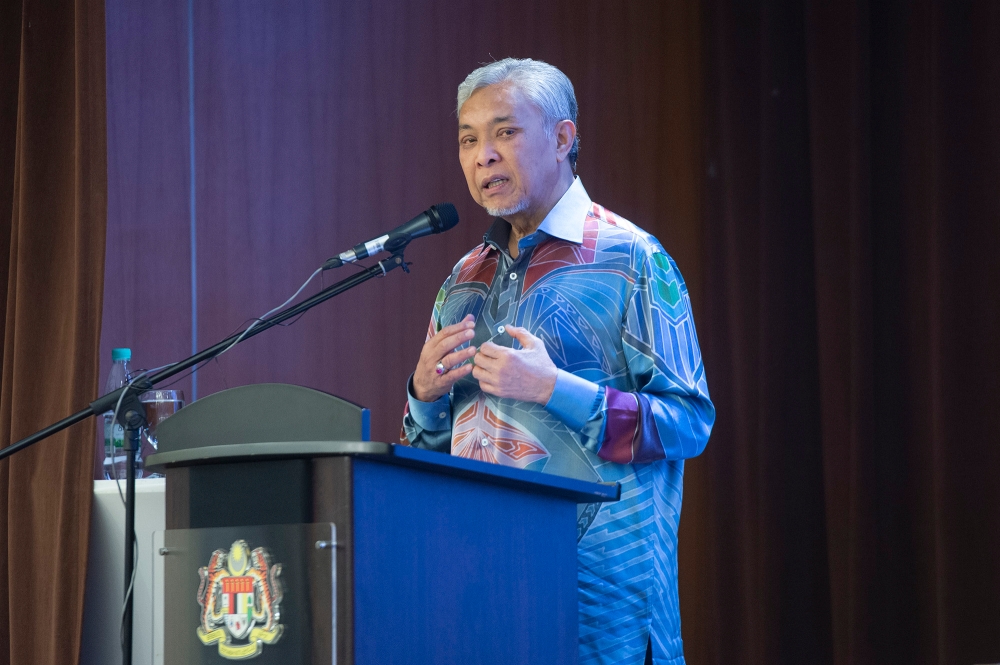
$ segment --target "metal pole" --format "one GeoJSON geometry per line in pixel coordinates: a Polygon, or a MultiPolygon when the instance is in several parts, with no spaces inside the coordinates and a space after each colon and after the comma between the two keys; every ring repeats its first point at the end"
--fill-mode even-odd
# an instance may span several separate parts
{"type": "Polygon", "coordinates": [[[134,591],[133,584],[135,541],[135,459],[139,446],[139,428],[133,426],[135,413],[130,411],[126,416],[126,420],[130,425],[126,430],[122,449],[126,458],[126,491],[125,522],[124,611],[122,625],[122,665],[132,665],[133,624],[133,609],[134,591]]]}

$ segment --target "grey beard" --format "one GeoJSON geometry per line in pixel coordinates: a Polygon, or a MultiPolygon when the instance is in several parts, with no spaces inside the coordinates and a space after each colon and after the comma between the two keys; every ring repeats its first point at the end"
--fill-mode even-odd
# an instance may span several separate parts
{"type": "Polygon", "coordinates": [[[522,212],[527,209],[529,203],[527,199],[523,198],[512,206],[505,208],[492,208],[487,205],[483,206],[491,217],[503,217],[516,214],[522,212]]]}

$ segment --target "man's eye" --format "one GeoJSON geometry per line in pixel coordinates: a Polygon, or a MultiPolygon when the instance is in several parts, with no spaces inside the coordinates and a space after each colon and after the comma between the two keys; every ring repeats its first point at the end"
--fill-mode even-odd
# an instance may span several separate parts
{"type": "Polygon", "coordinates": [[[504,130],[500,130],[499,135],[502,136],[510,136],[514,134],[516,130],[510,129],[502,129],[504,130]]]}
{"type": "Polygon", "coordinates": [[[474,143],[475,143],[475,139],[471,137],[466,137],[460,140],[460,145],[470,145],[474,143]]]}

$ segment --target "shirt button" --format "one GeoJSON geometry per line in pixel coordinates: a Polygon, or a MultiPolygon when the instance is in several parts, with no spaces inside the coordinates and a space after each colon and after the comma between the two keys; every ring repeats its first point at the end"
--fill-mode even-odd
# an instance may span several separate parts
{"type": "Polygon", "coordinates": [[[484,448],[485,447],[489,445],[489,441],[488,438],[485,437],[481,439],[481,444],[484,448]]]}
{"type": "Polygon", "coordinates": [[[517,279],[517,274],[516,272],[512,272],[510,275],[510,279],[513,281],[516,281],[517,279]]]}
{"type": "Polygon", "coordinates": [[[499,334],[503,334],[505,331],[505,326],[501,325],[499,327],[498,325],[497,332],[499,334]]]}
{"type": "Polygon", "coordinates": [[[447,413],[443,411],[438,414],[439,419],[443,419],[446,418],[447,414],[447,413]]]}

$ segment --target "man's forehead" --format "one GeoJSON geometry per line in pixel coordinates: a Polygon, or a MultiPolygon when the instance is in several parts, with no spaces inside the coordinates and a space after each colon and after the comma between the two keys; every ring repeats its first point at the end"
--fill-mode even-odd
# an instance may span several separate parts
{"type": "Polygon", "coordinates": [[[532,105],[516,86],[505,84],[496,84],[476,90],[461,107],[459,114],[459,130],[474,129],[473,125],[491,126],[505,122],[518,122],[526,120],[533,109],[532,105]]]}

